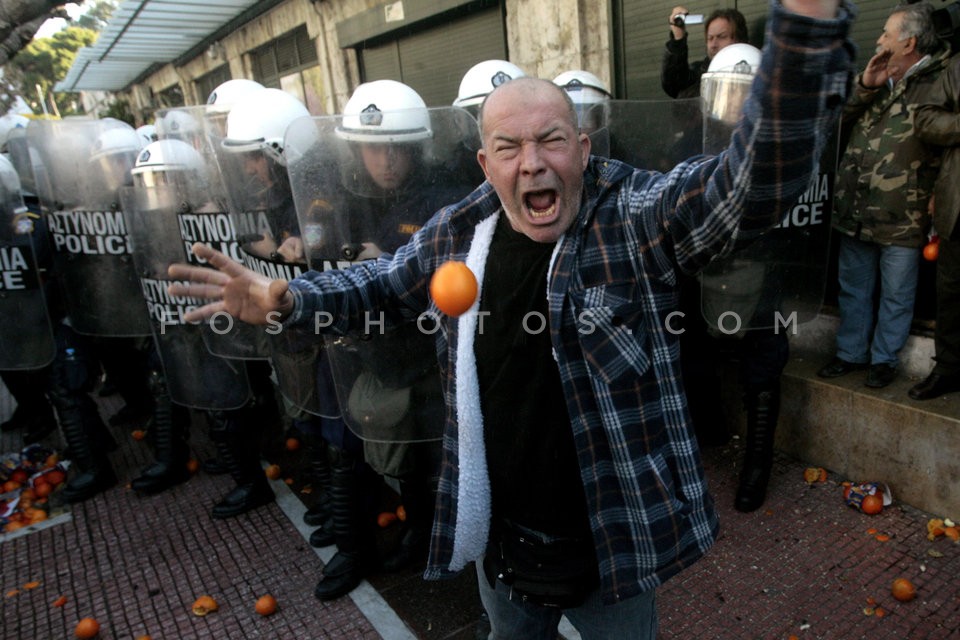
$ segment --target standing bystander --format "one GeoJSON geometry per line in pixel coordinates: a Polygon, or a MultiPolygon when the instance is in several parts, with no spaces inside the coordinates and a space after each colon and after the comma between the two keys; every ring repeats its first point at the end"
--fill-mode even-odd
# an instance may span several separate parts
{"type": "Polygon", "coordinates": [[[936,35],[931,18],[932,8],[926,2],[897,6],[890,15],[877,42],[876,52],[858,77],[855,92],[844,109],[843,126],[849,128],[848,144],[838,164],[834,227],[840,234],[838,300],[840,316],[835,357],[817,372],[821,378],[835,378],[870,366],[865,385],[871,388],[884,388],[898,376],[899,354],[909,335],[918,280],[920,250],[929,227],[928,203],[937,173],[939,150],[914,134],[914,108],[927,99],[950,54],[936,35]],[[878,274],[881,283],[878,310],[874,313],[874,292],[878,274]]]}
{"type": "Polygon", "coordinates": [[[933,225],[940,238],[937,262],[936,288],[937,304],[935,334],[935,365],[928,376],[909,390],[909,396],[916,400],[924,400],[960,390],[960,304],[960,238],[957,234],[957,220],[960,213],[960,183],[957,179],[960,174],[960,58],[955,58],[940,75],[923,104],[918,106],[915,113],[915,133],[919,140],[944,147],[941,166],[934,188],[933,225]]]}

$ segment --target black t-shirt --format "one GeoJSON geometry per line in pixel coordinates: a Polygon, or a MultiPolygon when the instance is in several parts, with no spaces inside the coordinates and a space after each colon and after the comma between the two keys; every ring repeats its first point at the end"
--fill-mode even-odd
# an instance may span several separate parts
{"type": "Polygon", "coordinates": [[[586,502],[574,445],[572,431],[557,366],[552,356],[547,319],[546,282],[550,259],[555,245],[535,242],[513,230],[503,214],[496,229],[485,270],[480,311],[490,313],[482,317],[475,343],[487,460],[491,486],[495,531],[500,517],[555,536],[590,538],[586,502]]]}

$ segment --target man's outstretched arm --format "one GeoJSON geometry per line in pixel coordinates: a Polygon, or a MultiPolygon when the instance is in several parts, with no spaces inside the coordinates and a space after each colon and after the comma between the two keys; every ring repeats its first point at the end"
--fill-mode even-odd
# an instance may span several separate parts
{"type": "Polygon", "coordinates": [[[169,267],[168,274],[172,279],[184,281],[171,284],[168,288],[170,295],[193,297],[213,301],[184,315],[184,319],[189,322],[201,321],[223,312],[250,324],[261,325],[284,320],[294,309],[294,300],[285,280],[272,280],[245,267],[226,255],[201,243],[196,243],[191,247],[194,254],[208,263],[213,269],[183,264],[174,264],[169,267]]]}

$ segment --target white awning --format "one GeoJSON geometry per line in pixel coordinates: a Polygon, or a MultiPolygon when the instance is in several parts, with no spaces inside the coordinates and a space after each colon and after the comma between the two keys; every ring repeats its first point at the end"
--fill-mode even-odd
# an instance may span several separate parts
{"type": "MultiPolygon", "coordinates": [[[[124,0],[117,7],[94,45],[80,49],[74,62],[65,78],[54,87],[56,91],[102,90],[115,91],[126,87],[152,65],[171,62],[207,39],[219,29],[251,7],[258,4],[258,0],[124,0]]],[[[277,2],[261,2],[260,4],[271,6],[277,2]]]]}

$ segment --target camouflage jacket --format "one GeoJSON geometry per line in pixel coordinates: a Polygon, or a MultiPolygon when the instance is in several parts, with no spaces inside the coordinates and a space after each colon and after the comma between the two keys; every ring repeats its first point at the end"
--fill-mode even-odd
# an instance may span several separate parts
{"type": "Polygon", "coordinates": [[[838,165],[833,228],[844,234],[879,244],[918,247],[924,242],[929,223],[927,207],[939,166],[939,148],[923,142],[914,135],[914,110],[927,96],[949,57],[949,50],[930,57],[892,88],[887,85],[877,89],[864,88],[858,75],[855,91],[845,107],[843,118],[844,127],[849,127],[849,140],[838,165]]]}

